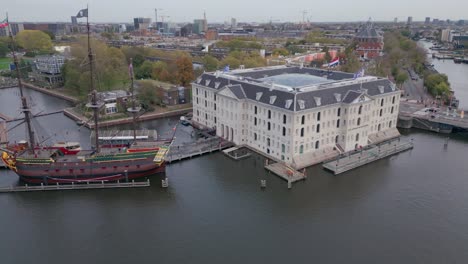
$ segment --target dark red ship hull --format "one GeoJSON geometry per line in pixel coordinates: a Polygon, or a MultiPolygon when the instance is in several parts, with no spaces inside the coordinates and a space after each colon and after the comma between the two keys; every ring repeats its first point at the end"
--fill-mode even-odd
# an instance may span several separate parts
{"type": "Polygon", "coordinates": [[[84,183],[88,182],[92,183],[97,182],[110,182],[131,180],[144,178],[166,172],[165,171],[165,164],[153,169],[146,171],[138,172],[134,172],[128,173],[128,178],[123,173],[96,177],[86,177],[64,176],[55,177],[43,176],[26,176],[20,175],[20,180],[26,183],[35,184],[39,184],[44,183],[49,184],[53,184],[60,183],[58,184],[71,183],[84,183]]]}

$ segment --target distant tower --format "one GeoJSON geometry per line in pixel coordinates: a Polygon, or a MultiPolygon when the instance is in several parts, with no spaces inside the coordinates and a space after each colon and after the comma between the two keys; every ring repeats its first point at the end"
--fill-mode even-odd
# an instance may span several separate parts
{"type": "Polygon", "coordinates": [[[208,28],[206,15],[206,11],[204,11],[204,17],[203,22],[204,20],[203,27],[203,31],[206,32],[208,31],[208,28]]]}
{"type": "Polygon", "coordinates": [[[396,16],[394,19],[394,23],[398,23],[398,18],[396,16]]]}
{"type": "Polygon", "coordinates": [[[231,18],[231,28],[236,28],[237,26],[237,22],[235,18],[231,18]]]}
{"type": "Polygon", "coordinates": [[[425,24],[430,24],[430,17],[426,17],[425,20],[425,24]]]}
{"type": "Polygon", "coordinates": [[[410,26],[411,25],[413,20],[412,16],[409,16],[407,20],[407,25],[410,26]]]}

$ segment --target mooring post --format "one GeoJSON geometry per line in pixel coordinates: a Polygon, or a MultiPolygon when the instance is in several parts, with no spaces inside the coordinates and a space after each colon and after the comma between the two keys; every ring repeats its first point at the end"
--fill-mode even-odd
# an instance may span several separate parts
{"type": "Polygon", "coordinates": [[[260,181],[261,185],[261,187],[262,189],[266,188],[266,179],[265,181],[264,179],[260,181]]]}
{"type": "Polygon", "coordinates": [[[128,182],[128,170],[125,170],[124,173],[126,182],[128,182]]]}
{"type": "Polygon", "coordinates": [[[292,187],[292,183],[289,179],[288,181],[288,189],[291,189],[292,187]]]}

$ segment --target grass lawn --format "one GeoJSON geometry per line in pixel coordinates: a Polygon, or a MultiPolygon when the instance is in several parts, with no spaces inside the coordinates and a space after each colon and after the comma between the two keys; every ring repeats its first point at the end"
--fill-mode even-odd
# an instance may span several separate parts
{"type": "Polygon", "coordinates": [[[11,62],[11,58],[0,58],[0,70],[5,70],[9,69],[9,65],[11,62]]]}

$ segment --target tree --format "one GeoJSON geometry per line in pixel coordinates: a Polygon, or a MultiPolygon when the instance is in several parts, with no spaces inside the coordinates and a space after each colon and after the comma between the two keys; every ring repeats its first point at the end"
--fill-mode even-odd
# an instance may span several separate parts
{"type": "Polygon", "coordinates": [[[167,77],[169,74],[167,70],[168,68],[168,64],[162,61],[158,61],[154,63],[153,62],[152,69],[151,78],[157,80],[164,81],[168,81],[171,79],[167,77]]]}
{"type": "Polygon", "coordinates": [[[289,51],[285,48],[277,48],[273,50],[272,54],[275,56],[285,56],[289,55],[289,51]]]}
{"type": "Polygon", "coordinates": [[[55,34],[52,32],[48,30],[42,30],[42,32],[46,33],[50,38],[51,40],[55,40],[55,34]]]}
{"type": "Polygon", "coordinates": [[[109,40],[113,39],[115,37],[113,33],[109,32],[103,32],[101,33],[101,37],[102,37],[109,40]]]}
{"type": "Polygon", "coordinates": [[[142,81],[139,81],[138,96],[137,94],[138,100],[142,105],[145,110],[150,111],[154,110],[153,106],[159,103],[160,99],[157,95],[156,88],[152,83],[151,81],[146,80],[142,81]]]}
{"type": "Polygon", "coordinates": [[[48,52],[52,52],[52,42],[50,36],[43,32],[38,30],[23,30],[18,33],[16,38],[18,42],[19,46],[20,46],[27,50],[37,53],[48,52]]]}
{"type": "Polygon", "coordinates": [[[330,63],[332,59],[332,58],[329,52],[329,48],[328,47],[324,47],[322,51],[322,52],[326,53],[325,54],[324,58],[327,63],[330,63]]]}
{"type": "Polygon", "coordinates": [[[0,41],[0,58],[6,57],[6,56],[9,51],[8,44],[5,42],[0,41]]]}
{"type": "Polygon", "coordinates": [[[359,61],[358,57],[352,52],[348,53],[350,54],[346,54],[346,59],[344,65],[341,66],[341,70],[347,72],[353,73],[358,71],[361,67],[361,63],[359,61]]]}
{"type": "Polygon", "coordinates": [[[191,58],[187,57],[188,56],[185,56],[181,57],[176,60],[177,72],[177,78],[178,84],[185,87],[189,85],[191,81],[195,80],[194,79],[194,75],[193,66],[191,58]]]}
{"type": "Polygon", "coordinates": [[[217,70],[218,68],[219,61],[214,57],[210,55],[205,55],[203,58],[203,63],[205,70],[209,72],[217,70]]]}
{"type": "Polygon", "coordinates": [[[397,84],[398,85],[401,87],[402,84],[407,80],[408,80],[408,74],[405,72],[399,72],[396,76],[395,81],[397,84]]]}
{"type": "MultiPolygon", "coordinates": [[[[129,80],[127,64],[125,60],[125,56],[120,49],[109,47],[105,44],[92,38],[91,42],[91,46],[95,55],[94,60],[94,72],[93,76],[95,80],[95,89],[102,91],[117,88],[128,85],[129,80]]],[[[65,62],[63,75],[65,83],[65,88],[71,92],[78,95],[85,95],[89,92],[90,84],[90,74],[87,53],[87,40],[83,38],[78,41],[80,42],[72,46],[71,52],[74,59],[65,62]]]]}
{"type": "Polygon", "coordinates": [[[142,65],[136,68],[135,73],[135,77],[138,79],[144,79],[151,78],[153,71],[153,63],[152,63],[149,61],[144,61],[142,65]]]}

